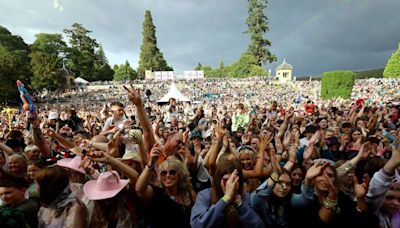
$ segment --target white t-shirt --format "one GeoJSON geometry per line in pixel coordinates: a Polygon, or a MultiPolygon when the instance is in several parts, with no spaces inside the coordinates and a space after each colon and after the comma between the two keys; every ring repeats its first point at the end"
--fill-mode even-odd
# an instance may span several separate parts
{"type": "Polygon", "coordinates": [[[127,120],[124,116],[119,119],[120,120],[115,121],[114,118],[115,117],[109,117],[106,121],[102,130],[103,131],[107,131],[110,126],[114,126],[121,130],[123,129],[123,126],[126,120],[127,120]]]}

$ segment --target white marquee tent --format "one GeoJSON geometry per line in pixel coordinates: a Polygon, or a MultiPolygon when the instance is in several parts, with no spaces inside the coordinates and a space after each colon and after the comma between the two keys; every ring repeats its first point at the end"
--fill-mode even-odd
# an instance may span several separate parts
{"type": "Polygon", "coordinates": [[[173,81],[172,84],[171,83],[170,88],[167,94],[162,97],[158,102],[159,103],[166,103],[168,102],[170,98],[174,98],[178,101],[176,102],[191,102],[191,100],[181,93],[179,89],[177,88],[175,83],[173,81]]]}
{"type": "Polygon", "coordinates": [[[86,80],[80,77],[79,77],[75,79],[74,78],[74,82],[77,84],[86,84],[90,83],[86,80]]]}

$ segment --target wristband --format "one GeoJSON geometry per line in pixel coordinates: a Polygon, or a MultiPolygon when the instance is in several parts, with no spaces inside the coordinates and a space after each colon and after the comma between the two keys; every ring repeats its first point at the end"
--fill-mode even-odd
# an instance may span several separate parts
{"type": "Polygon", "coordinates": [[[337,205],[337,201],[326,199],[323,202],[323,207],[330,210],[336,211],[337,205]]]}
{"type": "Polygon", "coordinates": [[[275,183],[279,182],[279,175],[277,173],[273,172],[270,177],[273,182],[275,183]]]}
{"type": "Polygon", "coordinates": [[[229,203],[229,200],[227,196],[225,194],[222,198],[222,199],[225,203],[229,203]]]}

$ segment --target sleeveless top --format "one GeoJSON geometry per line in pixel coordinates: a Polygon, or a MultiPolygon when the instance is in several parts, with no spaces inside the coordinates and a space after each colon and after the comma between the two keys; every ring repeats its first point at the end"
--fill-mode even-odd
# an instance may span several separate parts
{"type": "Polygon", "coordinates": [[[190,197],[190,204],[187,206],[180,204],[176,202],[161,188],[154,186],[152,186],[154,194],[152,198],[148,204],[146,210],[146,214],[152,228],[165,227],[177,227],[181,228],[190,227],[190,221],[191,209],[194,203],[192,197],[190,197]]]}

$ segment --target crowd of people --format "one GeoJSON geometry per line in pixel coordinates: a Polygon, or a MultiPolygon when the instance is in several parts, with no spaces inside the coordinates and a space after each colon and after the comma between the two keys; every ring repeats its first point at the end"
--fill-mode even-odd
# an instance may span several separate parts
{"type": "Polygon", "coordinates": [[[400,144],[399,99],[400,79],[379,79],[357,80],[350,99],[321,100],[319,81],[303,81],[281,84],[256,78],[246,79],[213,79],[176,82],[177,86],[192,102],[179,102],[179,97],[171,97],[167,104],[160,105],[157,101],[168,91],[169,83],[157,81],[136,81],[114,84],[88,85],[63,94],[48,94],[41,99],[37,98],[37,111],[32,113],[4,107],[1,117],[0,136],[0,227],[103,227],[107,228],[140,227],[353,227],[357,226],[395,228],[400,227],[400,144]]]}

